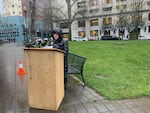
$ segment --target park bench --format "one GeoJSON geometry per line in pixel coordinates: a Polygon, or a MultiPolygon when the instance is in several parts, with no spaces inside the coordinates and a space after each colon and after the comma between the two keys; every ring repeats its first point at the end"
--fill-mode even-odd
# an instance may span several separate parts
{"type": "Polygon", "coordinates": [[[80,74],[83,82],[85,84],[84,78],[83,75],[83,68],[86,58],[72,53],[68,53],[68,74],[80,74]]]}

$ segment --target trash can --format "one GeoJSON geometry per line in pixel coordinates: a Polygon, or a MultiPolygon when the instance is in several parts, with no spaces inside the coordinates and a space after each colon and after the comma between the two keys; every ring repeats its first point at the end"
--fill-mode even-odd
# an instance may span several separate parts
{"type": "Polygon", "coordinates": [[[34,108],[50,110],[58,110],[59,107],[64,97],[64,52],[61,50],[53,48],[25,48],[24,50],[25,66],[27,78],[27,86],[28,100],[29,106],[30,108],[34,108]]]}

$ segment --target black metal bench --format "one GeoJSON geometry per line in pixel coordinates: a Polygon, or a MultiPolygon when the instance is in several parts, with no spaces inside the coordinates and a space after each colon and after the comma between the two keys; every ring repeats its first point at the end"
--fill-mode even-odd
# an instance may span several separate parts
{"type": "Polygon", "coordinates": [[[68,74],[80,74],[82,78],[83,83],[85,84],[85,83],[83,75],[83,68],[86,58],[83,57],[72,53],[68,53],[68,74]]]}

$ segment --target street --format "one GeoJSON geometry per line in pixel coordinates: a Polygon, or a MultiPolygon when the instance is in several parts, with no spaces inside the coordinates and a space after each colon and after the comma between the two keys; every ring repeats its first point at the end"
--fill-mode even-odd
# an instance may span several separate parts
{"type": "Polygon", "coordinates": [[[23,53],[22,49],[23,49],[21,44],[9,43],[10,44],[6,44],[0,47],[0,88],[1,92],[0,93],[0,113],[26,113],[26,111],[28,111],[27,101],[26,92],[26,83],[25,79],[21,81],[16,73],[17,73],[18,63],[21,59],[23,62],[23,53]]]}

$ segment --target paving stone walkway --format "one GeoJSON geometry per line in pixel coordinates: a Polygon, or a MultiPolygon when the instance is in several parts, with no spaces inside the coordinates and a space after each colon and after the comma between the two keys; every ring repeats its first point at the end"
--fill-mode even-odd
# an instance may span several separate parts
{"type": "Polygon", "coordinates": [[[95,91],[88,87],[81,84],[73,78],[71,77],[69,77],[69,81],[66,93],[65,92],[65,97],[60,107],[57,112],[53,111],[50,111],[31,109],[31,113],[150,113],[150,98],[142,98],[134,99],[116,100],[108,100],[96,93],[95,91]]]}

